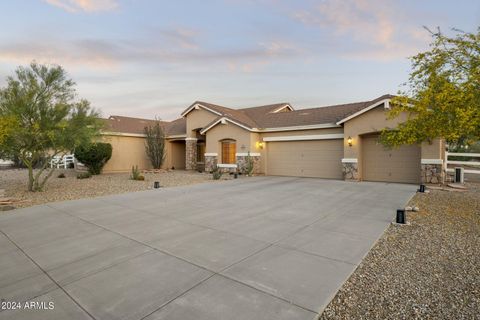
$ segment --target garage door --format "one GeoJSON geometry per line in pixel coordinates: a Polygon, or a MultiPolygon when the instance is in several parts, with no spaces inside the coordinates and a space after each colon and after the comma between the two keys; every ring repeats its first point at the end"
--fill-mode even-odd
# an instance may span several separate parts
{"type": "Polygon", "coordinates": [[[421,150],[419,146],[403,146],[397,149],[387,150],[378,141],[378,135],[362,137],[362,144],[363,180],[392,182],[411,183],[418,183],[420,180],[421,163],[420,165],[421,150]]]}
{"type": "Polygon", "coordinates": [[[300,141],[276,142],[268,142],[267,149],[267,174],[271,175],[313,177],[337,179],[342,179],[342,167],[341,160],[343,156],[343,139],[335,140],[300,141]]]}

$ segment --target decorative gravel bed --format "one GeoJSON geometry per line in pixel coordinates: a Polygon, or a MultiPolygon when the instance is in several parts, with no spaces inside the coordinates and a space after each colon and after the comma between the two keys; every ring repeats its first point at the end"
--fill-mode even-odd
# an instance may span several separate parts
{"type": "Polygon", "coordinates": [[[151,189],[154,181],[159,181],[162,187],[168,187],[186,185],[210,181],[213,182],[211,174],[177,170],[167,171],[159,173],[145,173],[145,181],[136,181],[129,179],[130,173],[121,173],[103,174],[92,177],[88,179],[76,179],[77,173],[73,170],[57,170],[47,183],[45,191],[36,193],[26,191],[27,186],[28,174],[26,170],[22,169],[10,169],[8,170],[0,170],[0,189],[5,189],[5,196],[25,200],[27,201],[15,205],[15,207],[25,207],[49,202],[78,199],[113,194],[146,190],[151,189]],[[66,178],[56,178],[60,173],[64,173],[66,178]]]}
{"type": "Polygon", "coordinates": [[[407,213],[410,225],[404,226],[391,225],[382,237],[323,312],[320,319],[480,319],[480,184],[467,184],[468,192],[452,192],[437,190],[424,194],[418,193],[409,204],[420,208],[419,213],[407,213]]]}

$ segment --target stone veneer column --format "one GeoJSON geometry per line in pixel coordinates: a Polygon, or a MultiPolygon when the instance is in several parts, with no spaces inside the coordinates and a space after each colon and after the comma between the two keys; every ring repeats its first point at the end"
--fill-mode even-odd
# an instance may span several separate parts
{"type": "Polygon", "coordinates": [[[353,159],[342,159],[342,166],[343,176],[345,181],[359,181],[358,166],[358,161],[359,160],[351,158],[353,159]]]}
{"type": "Polygon", "coordinates": [[[185,166],[186,170],[196,170],[197,168],[197,139],[195,138],[187,138],[185,139],[186,145],[186,150],[185,154],[186,158],[185,166]]]}
{"type": "Polygon", "coordinates": [[[422,163],[421,166],[421,179],[422,183],[429,184],[436,184],[443,183],[443,166],[444,165],[435,163],[436,164],[428,163],[422,163]]]}
{"type": "Polygon", "coordinates": [[[205,157],[205,172],[210,172],[214,169],[218,162],[217,155],[210,154],[206,154],[205,157]]]}

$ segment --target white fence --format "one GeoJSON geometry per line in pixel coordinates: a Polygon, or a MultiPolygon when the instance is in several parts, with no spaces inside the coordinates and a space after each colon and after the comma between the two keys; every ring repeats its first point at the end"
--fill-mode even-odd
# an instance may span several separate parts
{"type": "Polygon", "coordinates": [[[466,173],[473,174],[480,174],[480,160],[479,161],[466,161],[448,160],[449,156],[457,156],[475,158],[480,158],[480,153],[456,153],[446,152],[445,161],[446,168],[447,172],[454,172],[454,168],[448,168],[448,165],[451,164],[461,166],[463,167],[468,166],[478,166],[478,170],[468,169],[464,169],[465,174],[466,173]]]}
{"type": "Polygon", "coordinates": [[[50,163],[50,167],[52,168],[54,167],[59,168],[64,167],[62,168],[67,169],[71,163],[73,165],[75,160],[74,155],[68,154],[70,155],[59,156],[55,156],[51,159],[50,163]]]}

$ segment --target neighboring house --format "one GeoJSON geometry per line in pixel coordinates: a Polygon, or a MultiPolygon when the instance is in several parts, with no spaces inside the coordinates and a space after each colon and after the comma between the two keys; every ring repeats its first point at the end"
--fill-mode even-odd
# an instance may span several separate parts
{"type": "MultiPolygon", "coordinates": [[[[249,155],[253,158],[255,172],[268,175],[275,175],[354,180],[379,181],[412,183],[441,181],[443,172],[444,144],[441,139],[419,145],[403,146],[397,149],[387,150],[378,142],[378,134],[385,127],[393,128],[406,119],[406,114],[392,120],[385,119],[392,95],[385,95],[370,101],[323,107],[296,110],[288,103],[282,103],[242,109],[234,109],[199,101],[192,104],[181,114],[183,118],[164,124],[167,134],[167,157],[165,167],[184,168],[188,170],[203,170],[210,171],[216,165],[225,170],[243,170],[249,155]]],[[[114,155],[105,168],[116,172],[117,164],[136,161],[147,167],[147,162],[143,145],[145,140],[140,138],[133,148],[133,141],[121,140],[134,134],[142,137],[141,130],[132,130],[127,134],[125,129],[118,127],[110,135],[113,139],[114,155]],[[115,152],[116,144],[123,145],[122,150],[115,152]],[[129,160],[117,159],[125,155],[129,160]]],[[[111,117],[121,123],[124,117],[111,117]]],[[[135,119],[135,121],[145,121],[144,126],[149,120],[135,119]]]]}

